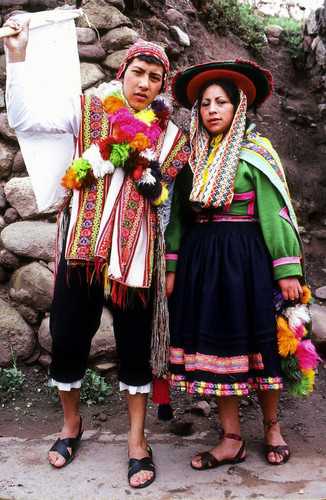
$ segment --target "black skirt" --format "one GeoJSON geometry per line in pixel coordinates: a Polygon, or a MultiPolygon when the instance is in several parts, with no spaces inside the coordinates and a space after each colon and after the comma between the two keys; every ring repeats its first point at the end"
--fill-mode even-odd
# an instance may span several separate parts
{"type": "Polygon", "coordinates": [[[170,360],[170,385],[192,393],[220,395],[246,395],[251,388],[266,389],[282,389],[280,362],[277,346],[276,323],[273,301],[273,282],[271,260],[258,222],[223,222],[198,222],[184,235],[180,250],[174,291],[170,301],[170,321],[171,337],[170,360]]]}

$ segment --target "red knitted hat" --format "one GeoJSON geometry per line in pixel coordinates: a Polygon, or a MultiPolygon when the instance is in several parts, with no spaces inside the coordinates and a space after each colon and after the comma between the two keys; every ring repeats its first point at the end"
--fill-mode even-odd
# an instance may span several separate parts
{"type": "Polygon", "coordinates": [[[165,70],[164,81],[162,87],[162,92],[166,91],[168,80],[168,75],[170,67],[168,58],[163,48],[155,43],[140,39],[132,45],[128,51],[116,75],[116,78],[119,79],[125,70],[127,66],[127,62],[132,59],[138,56],[142,55],[151,56],[157,59],[161,62],[165,70]]]}

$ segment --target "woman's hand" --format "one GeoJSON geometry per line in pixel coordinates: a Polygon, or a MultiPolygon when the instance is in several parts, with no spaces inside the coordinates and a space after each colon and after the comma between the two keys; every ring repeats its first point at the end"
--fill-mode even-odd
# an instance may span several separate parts
{"type": "Polygon", "coordinates": [[[174,288],[175,278],[175,272],[167,272],[166,275],[166,290],[167,298],[171,298],[170,297],[172,294],[174,288]]]}
{"type": "Polygon", "coordinates": [[[25,61],[27,44],[28,44],[29,31],[29,27],[30,19],[27,20],[22,23],[19,18],[12,17],[8,19],[4,25],[4,27],[9,27],[18,31],[17,35],[8,36],[4,38],[4,42],[8,50],[8,57],[9,63],[21,62],[25,61]]]}
{"type": "Polygon", "coordinates": [[[303,291],[299,281],[298,278],[294,277],[288,277],[290,278],[286,278],[278,280],[278,283],[282,293],[284,299],[287,300],[297,300],[303,295],[303,291]]]}

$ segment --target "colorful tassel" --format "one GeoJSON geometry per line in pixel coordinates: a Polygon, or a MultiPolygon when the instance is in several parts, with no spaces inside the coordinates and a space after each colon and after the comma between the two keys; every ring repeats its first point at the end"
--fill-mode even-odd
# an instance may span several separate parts
{"type": "MultiPolygon", "coordinates": [[[[283,377],[289,391],[295,396],[306,397],[313,389],[315,374],[318,364],[322,360],[318,355],[315,348],[310,339],[303,340],[307,335],[311,328],[311,317],[308,306],[311,301],[311,294],[308,288],[304,285],[303,289],[304,293],[300,304],[285,306],[288,304],[285,300],[283,305],[280,300],[277,300],[278,307],[277,328],[278,350],[281,357],[281,368],[283,373],[283,377]]],[[[274,303],[278,296],[274,294],[274,303]]]]}

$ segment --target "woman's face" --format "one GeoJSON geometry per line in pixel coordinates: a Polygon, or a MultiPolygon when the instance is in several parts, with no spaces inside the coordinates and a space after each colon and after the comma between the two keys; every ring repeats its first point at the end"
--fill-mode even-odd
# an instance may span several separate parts
{"type": "Polygon", "coordinates": [[[207,88],[204,92],[200,107],[200,114],[205,127],[211,135],[215,136],[228,130],[232,122],[234,114],[234,106],[231,102],[228,96],[221,86],[214,84],[207,88]]]}

